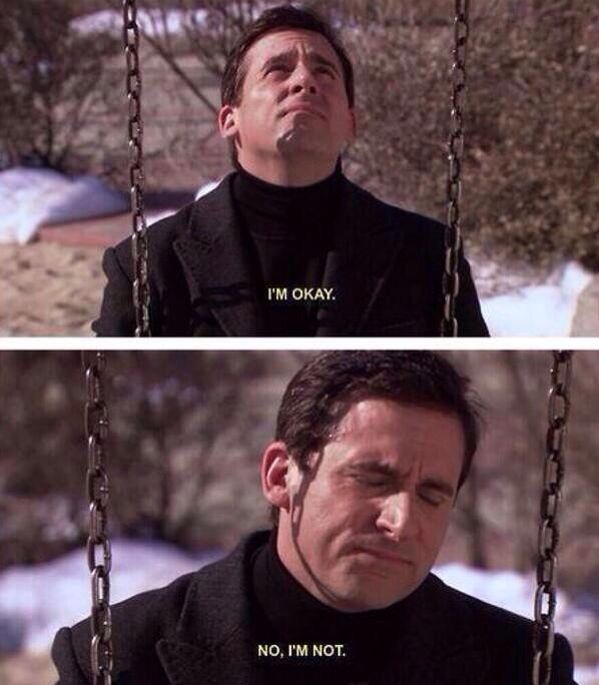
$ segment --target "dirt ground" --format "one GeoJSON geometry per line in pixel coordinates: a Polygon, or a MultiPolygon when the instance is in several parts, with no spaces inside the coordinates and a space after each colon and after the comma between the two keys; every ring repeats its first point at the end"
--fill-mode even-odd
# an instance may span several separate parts
{"type": "Polygon", "coordinates": [[[105,280],[101,267],[103,248],[70,246],[49,242],[35,242],[24,246],[12,245],[0,245],[0,335],[21,336],[91,336],[90,322],[98,315],[105,280]]]}

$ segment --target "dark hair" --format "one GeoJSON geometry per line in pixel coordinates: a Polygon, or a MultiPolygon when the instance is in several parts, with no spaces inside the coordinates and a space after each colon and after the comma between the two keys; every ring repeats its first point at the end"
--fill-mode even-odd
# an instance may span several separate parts
{"type": "MultiPolygon", "coordinates": [[[[308,470],[308,456],[321,449],[330,441],[342,419],[354,404],[368,398],[382,398],[418,406],[435,408],[456,414],[461,421],[465,442],[464,458],[458,485],[458,490],[467,478],[480,435],[479,403],[471,393],[469,379],[459,374],[452,364],[438,354],[426,351],[337,351],[321,353],[299,370],[286,388],[278,413],[275,438],[285,443],[288,451],[304,472],[308,470]]],[[[270,511],[275,522],[278,515],[278,508],[270,511]]]]}
{"type": "MultiPolygon", "coordinates": [[[[352,64],[338,36],[330,24],[313,10],[291,5],[281,5],[266,10],[251,24],[243,32],[228,55],[221,83],[221,105],[239,105],[244,81],[246,74],[245,55],[255,42],[269,32],[291,29],[302,29],[320,34],[329,42],[340,60],[343,72],[345,87],[350,107],[354,107],[354,76],[352,64]]],[[[232,149],[233,162],[237,159],[234,142],[232,149]]]]}

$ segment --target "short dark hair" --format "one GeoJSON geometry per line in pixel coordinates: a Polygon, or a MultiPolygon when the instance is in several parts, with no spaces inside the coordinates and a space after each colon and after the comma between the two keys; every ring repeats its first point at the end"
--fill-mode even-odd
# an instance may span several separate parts
{"type": "MultiPolygon", "coordinates": [[[[339,37],[331,25],[312,9],[290,5],[280,5],[266,10],[251,24],[243,32],[229,53],[226,62],[221,83],[221,105],[238,105],[241,100],[241,95],[246,74],[245,56],[254,43],[267,33],[288,29],[302,29],[320,34],[329,42],[340,60],[343,72],[345,88],[350,107],[354,106],[355,95],[353,66],[339,37]]],[[[236,150],[233,142],[232,157],[236,161],[236,150]]]]}
{"type": "MultiPolygon", "coordinates": [[[[462,425],[465,443],[463,463],[458,484],[458,490],[467,479],[480,436],[480,404],[471,389],[469,379],[458,372],[451,363],[437,353],[425,351],[333,351],[319,354],[299,370],[287,386],[278,412],[275,439],[284,442],[288,451],[302,471],[308,471],[308,455],[320,450],[330,441],[342,419],[353,405],[365,399],[381,398],[412,405],[434,408],[457,415],[462,425]]],[[[278,508],[271,508],[271,517],[276,524],[278,508]]]]}

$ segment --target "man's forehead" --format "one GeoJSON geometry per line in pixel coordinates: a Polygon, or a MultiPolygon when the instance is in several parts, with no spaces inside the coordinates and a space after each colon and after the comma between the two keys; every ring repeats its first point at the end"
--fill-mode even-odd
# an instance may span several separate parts
{"type": "Polygon", "coordinates": [[[343,433],[362,428],[368,428],[381,421],[395,425],[399,428],[408,425],[418,426],[423,425],[428,426],[432,417],[442,418],[462,427],[457,413],[451,410],[437,406],[398,400],[382,396],[375,395],[366,397],[350,404],[338,423],[335,433],[339,435],[343,433]]]}
{"type": "Polygon", "coordinates": [[[340,67],[341,63],[339,58],[333,47],[325,37],[317,32],[301,29],[282,29],[271,31],[263,35],[251,46],[246,55],[246,66],[260,62],[279,53],[305,51],[309,54],[315,54],[326,58],[340,67]]]}
{"type": "Polygon", "coordinates": [[[363,460],[367,457],[377,461],[396,463],[402,459],[423,458],[427,465],[455,461],[461,464],[464,447],[463,429],[459,417],[455,414],[441,409],[410,404],[383,398],[371,397],[352,404],[339,423],[330,440],[331,445],[340,445],[339,449],[334,449],[340,462],[358,460],[363,460]],[[392,449],[387,453],[386,449],[397,443],[399,451],[392,449]],[[384,446],[387,459],[377,450],[384,446]],[[406,446],[411,448],[404,452],[406,446]]]}

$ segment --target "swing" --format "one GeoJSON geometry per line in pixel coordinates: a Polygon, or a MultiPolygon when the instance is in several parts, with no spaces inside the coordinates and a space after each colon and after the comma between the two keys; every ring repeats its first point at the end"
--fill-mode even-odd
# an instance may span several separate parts
{"type": "Polygon", "coordinates": [[[543,485],[540,510],[541,518],[538,541],[537,586],[534,603],[534,614],[533,647],[534,651],[532,685],[549,685],[551,677],[551,661],[554,644],[554,619],[556,607],[556,584],[557,546],[559,541],[558,509],[561,499],[561,494],[564,472],[564,446],[568,416],[570,409],[570,389],[572,370],[572,351],[554,351],[553,356],[553,364],[551,368],[551,380],[548,398],[548,426],[545,445],[545,459],[543,485]]]}
{"type": "Polygon", "coordinates": [[[87,495],[90,502],[90,525],[87,543],[87,560],[91,578],[92,607],[91,612],[91,667],[94,685],[110,685],[113,665],[111,633],[110,584],[109,578],[112,560],[110,541],[106,532],[109,485],[104,463],[105,455],[105,443],[108,427],[108,411],[104,398],[103,373],[105,366],[105,357],[103,353],[87,354],[83,352],[82,358],[85,374],[86,400],[84,410],[84,422],[87,445],[88,464],[86,478],[87,495]],[[96,552],[100,547],[102,551],[102,562],[96,560],[96,552]]]}
{"type": "MultiPolygon", "coordinates": [[[[132,296],[136,319],[135,337],[150,337],[150,305],[147,226],[144,212],[143,189],[144,174],[143,165],[143,127],[141,113],[141,96],[142,84],[139,55],[139,28],[137,22],[137,0],[123,0],[123,35],[126,60],[126,86],[129,109],[128,124],[129,174],[132,215],[132,243],[133,279],[132,296]]],[[[469,34],[469,0],[455,0],[454,39],[452,73],[451,122],[448,146],[447,221],[444,236],[445,259],[442,279],[443,311],[440,329],[441,337],[458,337],[458,322],[455,315],[456,300],[459,293],[459,256],[461,244],[460,211],[461,181],[464,141],[463,113],[466,90],[466,51],[469,34]]]]}
{"type": "MultiPolygon", "coordinates": [[[[91,578],[92,605],[91,610],[91,665],[94,685],[111,685],[113,658],[111,634],[110,589],[109,577],[112,561],[110,542],[106,531],[109,490],[104,447],[108,425],[108,410],[104,399],[103,374],[106,362],[104,352],[83,354],[86,394],[84,417],[88,457],[87,492],[90,503],[90,529],[87,545],[87,557],[91,578]],[[102,552],[102,561],[98,563],[95,552],[100,548],[102,552]]],[[[534,600],[533,651],[532,685],[549,685],[551,677],[551,662],[554,644],[554,621],[556,606],[556,580],[557,548],[559,541],[558,513],[564,474],[564,446],[570,406],[570,390],[572,371],[572,351],[554,351],[548,400],[548,427],[546,435],[543,486],[540,511],[541,517],[538,542],[537,587],[534,600]]]]}

